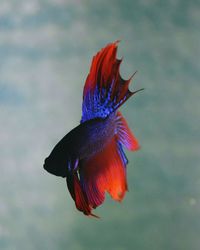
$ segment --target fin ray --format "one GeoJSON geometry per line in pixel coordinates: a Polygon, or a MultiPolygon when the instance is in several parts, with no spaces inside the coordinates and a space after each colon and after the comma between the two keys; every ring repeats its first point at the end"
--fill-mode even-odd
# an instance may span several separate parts
{"type": "Polygon", "coordinates": [[[121,144],[125,146],[128,150],[133,151],[138,150],[140,148],[139,144],[137,140],[130,129],[128,125],[128,124],[125,119],[122,115],[121,112],[118,111],[117,114],[117,131],[119,140],[121,144]]]}
{"type": "Polygon", "coordinates": [[[132,96],[136,92],[131,92],[128,88],[130,82],[132,78],[125,80],[121,77],[119,70],[122,59],[118,59],[116,58],[118,42],[117,40],[116,42],[108,44],[105,48],[101,49],[93,58],[90,70],[86,80],[83,93],[82,116],[81,122],[99,117],[101,118],[105,118],[111,113],[120,107],[128,98],[132,96]]]}

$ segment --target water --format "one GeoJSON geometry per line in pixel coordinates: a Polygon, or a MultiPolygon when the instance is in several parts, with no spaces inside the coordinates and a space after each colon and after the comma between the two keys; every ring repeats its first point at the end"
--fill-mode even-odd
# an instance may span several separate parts
{"type": "Polygon", "coordinates": [[[199,128],[200,120],[199,100],[200,96],[199,74],[200,42],[200,6],[199,1],[178,0],[174,1],[114,1],[30,0],[2,0],[0,11],[0,115],[1,119],[0,140],[0,164],[1,168],[0,187],[0,250],[31,249],[116,250],[136,249],[147,250],[198,250],[200,246],[200,170],[199,166],[200,138],[199,128]],[[125,59],[120,69],[123,77],[128,78],[135,70],[139,71],[130,89],[145,87],[145,91],[130,99],[122,109],[123,113],[141,144],[141,150],[134,154],[128,153],[129,160],[128,171],[129,191],[123,203],[119,204],[107,197],[105,204],[95,212],[103,218],[100,220],[90,219],[77,212],[67,190],[64,180],[50,175],[42,169],[43,161],[57,141],[66,133],[80,122],[81,111],[82,88],[90,65],[91,59],[95,52],[108,43],[119,39],[123,40],[119,46],[119,57],[123,55],[125,59]]]}

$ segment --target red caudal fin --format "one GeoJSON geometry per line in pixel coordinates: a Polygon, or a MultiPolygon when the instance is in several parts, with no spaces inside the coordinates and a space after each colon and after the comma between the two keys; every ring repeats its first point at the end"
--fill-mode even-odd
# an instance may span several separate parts
{"type": "Polygon", "coordinates": [[[117,109],[131,96],[140,90],[132,92],[129,89],[129,84],[134,75],[134,73],[129,79],[125,80],[121,77],[119,70],[122,59],[116,59],[118,41],[115,42],[108,44],[105,48],[101,49],[93,58],[90,70],[86,80],[83,93],[82,116],[81,122],[95,118],[99,117],[104,118],[117,109]]]}
{"type": "Polygon", "coordinates": [[[117,144],[116,138],[112,138],[114,139],[105,147],[103,151],[100,152],[94,156],[90,159],[84,162],[83,167],[82,165],[80,174],[81,178],[81,182],[89,203],[92,208],[96,208],[98,206],[102,204],[105,198],[105,190],[109,193],[114,200],[121,201],[123,198],[127,189],[126,172],[125,164],[126,164],[123,160],[117,144]]]}
{"type": "Polygon", "coordinates": [[[140,148],[139,144],[137,140],[128,126],[127,122],[123,116],[122,115],[118,110],[116,118],[117,122],[117,129],[118,139],[122,145],[128,149],[128,150],[133,151],[138,150],[140,148]]]}

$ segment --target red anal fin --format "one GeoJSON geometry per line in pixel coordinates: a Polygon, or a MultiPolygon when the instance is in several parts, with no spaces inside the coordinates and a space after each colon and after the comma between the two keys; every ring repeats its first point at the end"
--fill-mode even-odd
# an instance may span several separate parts
{"type": "Polygon", "coordinates": [[[109,158],[107,167],[105,173],[107,181],[107,188],[106,186],[107,191],[115,201],[121,201],[124,197],[125,193],[128,189],[127,185],[126,174],[126,169],[123,162],[119,151],[117,146],[116,141],[113,141],[110,146],[105,155],[109,158]]]}
{"type": "Polygon", "coordinates": [[[105,190],[109,193],[114,200],[121,201],[123,198],[127,190],[126,171],[123,164],[124,164],[118,151],[117,143],[116,138],[112,138],[114,139],[105,147],[103,151],[97,154],[90,159],[86,161],[82,167],[82,174],[84,185],[84,189],[88,199],[90,205],[94,208],[98,206],[103,203],[105,196],[105,190]]]}
{"type": "Polygon", "coordinates": [[[119,111],[117,113],[117,132],[119,140],[128,150],[133,151],[138,150],[140,148],[139,144],[137,140],[130,129],[125,119],[119,111]]]}
{"type": "Polygon", "coordinates": [[[105,190],[104,184],[102,181],[102,177],[100,173],[101,170],[98,162],[98,158],[96,155],[89,160],[84,163],[81,169],[81,175],[83,188],[85,192],[89,203],[92,208],[95,208],[102,204],[105,198],[105,194],[104,190],[105,190]]]}

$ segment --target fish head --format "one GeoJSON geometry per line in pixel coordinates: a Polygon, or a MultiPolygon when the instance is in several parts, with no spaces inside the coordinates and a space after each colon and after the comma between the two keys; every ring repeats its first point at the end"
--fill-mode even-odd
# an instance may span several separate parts
{"type": "Polygon", "coordinates": [[[53,150],[49,156],[45,159],[44,164],[43,166],[46,171],[52,174],[57,176],[66,177],[67,175],[68,168],[70,160],[70,158],[67,152],[63,152],[59,150],[53,150]]]}

